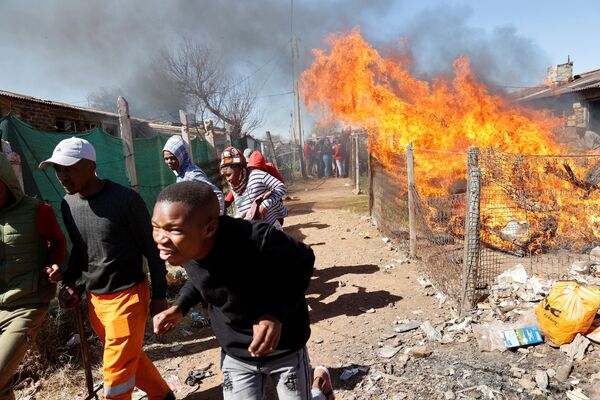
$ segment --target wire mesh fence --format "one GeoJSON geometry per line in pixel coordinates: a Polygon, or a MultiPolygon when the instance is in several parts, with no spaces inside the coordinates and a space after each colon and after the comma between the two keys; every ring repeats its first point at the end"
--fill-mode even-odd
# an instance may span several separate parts
{"type": "Polygon", "coordinates": [[[465,215],[466,209],[465,154],[456,154],[414,149],[415,192],[416,244],[416,255],[422,260],[424,269],[428,276],[450,299],[459,304],[462,296],[463,288],[462,274],[464,261],[465,241],[465,215]],[[457,171],[455,176],[440,174],[439,171],[446,168],[457,171]]]}
{"type": "Polygon", "coordinates": [[[406,170],[406,160],[404,154],[395,154],[390,161],[394,166],[395,174],[389,173],[381,162],[374,158],[370,158],[370,187],[375,190],[369,190],[371,215],[375,216],[374,220],[381,231],[390,236],[398,238],[402,240],[408,240],[408,227],[409,223],[408,212],[408,202],[406,170]]]}
{"type": "Polygon", "coordinates": [[[507,153],[494,149],[482,149],[480,156],[480,165],[482,172],[481,217],[481,245],[490,250],[480,260],[478,284],[484,294],[494,277],[507,268],[519,263],[526,267],[529,273],[556,279],[565,274],[574,261],[588,260],[590,250],[598,245],[600,197],[597,186],[600,179],[600,156],[594,155],[532,156],[507,153]]]}
{"type": "Polygon", "coordinates": [[[557,279],[566,274],[573,262],[589,260],[590,250],[599,245],[600,221],[600,155],[586,155],[537,156],[507,153],[494,149],[473,149],[468,154],[415,149],[411,158],[398,153],[381,162],[372,156],[370,188],[371,214],[379,229],[400,239],[409,239],[410,227],[408,190],[412,191],[416,253],[430,279],[458,306],[465,310],[474,306],[478,300],[487,295],[495,279],[501,272],[518,264],[525,266],[529,274],[557,279]],[[414,158],[415,183],[411,186],[407,177],[407,159],[414,158]]]}

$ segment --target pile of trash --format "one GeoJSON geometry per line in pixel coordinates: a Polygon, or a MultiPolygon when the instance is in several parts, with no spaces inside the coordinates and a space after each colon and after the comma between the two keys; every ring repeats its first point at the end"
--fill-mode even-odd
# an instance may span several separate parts
{"type": "MultiPolygon", "coordinates": [[[[479,304],[473,315],[472,331],[480,351],[504,351],[510,349],[528,352],[524,347],[540,345],[544,343],[565,353],[568,361],[558,369],[538,370],[530,378],[535,384],[531,389],[545,391],[551,381],[556,383],[567,382],[575,362],[584,360],[588,351],[592,351],[593,342],[600,343],[600,319],[597,314],[600,307],[600,248],[594,248],[589,261],[577,261],[572,264],[567,274],[560,280],[547,279],[539,275],[528,275],[523,265],[519,264],[499,275],[491,289],[487,301],[479,304]]],[[[566,393],[568,399],[588,399],[579,388],[566,393]]],[[[578,379],[570,379],[572,385],[578,384],[578,379]]],[[[590,380],[600,380],[599,376],[593,375],[590,380]]]]}

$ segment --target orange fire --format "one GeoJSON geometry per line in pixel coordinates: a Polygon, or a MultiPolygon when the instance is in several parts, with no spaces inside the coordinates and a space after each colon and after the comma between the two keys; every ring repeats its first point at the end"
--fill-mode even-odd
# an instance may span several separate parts
{"type": "MultiPolygon", "coordinates": [[[[559,153],[560,149],[549,133],[560,124],[560,120],[544,112],[525,109],[514,105],[499,96],[491,94],[486,86],[478,82],[469,67],[469,60],[463,56],[454,62],[454,78],[450,80],[439,78],[429,82],[417,79],[409,71],[411,61],[406,51],[385,57],[366,43],[357,29],[346,35],[331,35],[326,40],[330,48],[329,53],[322,49],[313,50],[315,59],[310,69],[301,75],[301,89],[309,112],[320,111],[322,118],[335,120],[348,125],[365,127],[369,133],[372,154],[385,165],[389,165],[390,155],[404,151],[407,144],[412,141],[415,148],[432,149],[453,152],[466,152],[469,146],[492,147],[516,153],[537,154],[559,153]]],[[[447,194],[447,186],[438,179],[427,185],[427,176],[439,176],[440,165],[429,165],[423,160],[415,160],[419,164],[417,180],[421,193],[426,195],[447,194]]],[[[464,177],[465,163],[462,159],[444,168],[444,176],[464,177]]]]}
{"type": "MultiPolygon", "coordinates": [[[[557,155],[565,152],[565,148],[556,142],[554,135],[562,121],[548,112],[524,108],[490,91],[472,72],[467,57],[461,57],[454,62],[454,73],[452,77],[440,77],[431,81],[419,80],[410,73],[411,59],[407,51],[397,51],[382,55],[365,41],[357,28],[348,34],[337,34],[327,37],[328,50],[313,49],[315,59],[311,67],[302,74],[300,84],[306,106],[312,112],[319,112],[322,120],[333,120],[346,125],[365,128],[369,132],[370,153],[389,169],[405,167],[394,165],[393,156],[403,152],[410,141],[415,147],[415,171],[418,191],[425,196],[447,195],[452,184],[466,177],[466,153],[469,146],[498,149],[515,154],[557,155]],[[419,149],[441,152],[436,157],[418,156],[419,149]]],[[[600,232],[600,218],[581,215],[585,204],[589,205],[592,200],[587,192],[571,182],[582,177],[592,165],[572,163],[567,169],[563,164],[537,163],[529,175],[520,177],[504,170],[506,182],[520,178],[520,183],[534,198],[523,200],[521,192],[514,188],[504,188],[494,191],[495,198],[486,204],[482,203],[482,226],[488,230],[488,242],[507,248],[519,247],[509,242],[522,240],[517,234],[508,239],[502,231],[513,225],[518,227],[521,221],[530,221],[525,236],[534,239],[533,229],[547,229],[538,233],[539,238],[525,246],[528,251],[538,252],[544,246],[540,243],[551,240],[550,235],[584,232],[588,239],[600,232]],[[513,215],[495,216],[491,210],[500,207],[515,209],[513,215]],[[567,196],[557,196],[555,190],[571,190],[567,196]],[[535,210],[541,203],[550,204],[550,209],[535,210]],[[568,176],[570,167],[575,177],[568,176]]]]}

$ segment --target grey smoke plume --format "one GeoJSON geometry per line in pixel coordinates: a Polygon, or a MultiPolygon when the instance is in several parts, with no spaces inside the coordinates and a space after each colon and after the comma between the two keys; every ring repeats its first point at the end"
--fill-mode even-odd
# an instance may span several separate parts
{"type": "Polygon", "coordinates": [[[491,85],[499,85],[491,87],[512,89],[506,86],[525,86],[543,83],[546,69],[550,64],[549,58],[533,40],[519,35],[512,26],[491,27],[487,29],[471,27],[473,10],[465,6],[449,6],[445,5],[425,10],[416,15],[399,33],[408,38],[414,59],[416,70],[430,77],[451,72],[453,61],[460,56],[464,55],[469,57],[472,69],[480,79],[491,85]]]}
{"type": "MultiPolygon", "coordinates": [[[[124,95],[129,101],[134,115],[158,118],[172,118],[181,106],[181,100],[173,90],[155,77],[153,67],[160,52],[174,47],[183,35],[204,41],[217,52],[232,73],[247,77],[257,90],[267,129],[280,128],[280,133],[289,126],[289,115],[292,105],[291,95],[274,96],[291,90],[290,2],[282,0],[243,1],[127,0],[82,1],[78,0],[58,0],[40,2],[2,1],[3,22],[0,26],[0,36],[3,42],[3,55],[0,59],[0,71],[11,71],[10,80],[33,82],[51,99],[59,100],[79,94],[81,99],[101,89],[124,95]]],[[[476,29],[469,26],[470,9],[463,7],[442,7],[421,12],[414,20],[398,23],[396,34],[380,41],[396,41],[400,35],[408,36],[419,72],[430,76],[448,70],[457,55],[468,54],[476,71],[489,82],[522,84],[542,79],[547,60],[542,51],[531,41],[518,35],[513,28],[476,29]]],[[[393,0],[309,0],[301,2],[296,0],[294,4],[294,29],[299,37],[300,69],[309,68],[311,60],[310,48],[324,47],[323,39],[328,33],[345,31],[359,25],[367,40],[377,37],[378,25],[388,15],[394,4],[393,0]]]]}

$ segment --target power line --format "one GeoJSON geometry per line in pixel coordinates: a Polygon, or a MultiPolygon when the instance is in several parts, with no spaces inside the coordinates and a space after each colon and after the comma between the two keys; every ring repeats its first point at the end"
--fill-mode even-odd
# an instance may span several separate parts
{"type": "Polygon", "coordinates": [[[295,92],[293,91],[288,91],[286,92],[278,93],[265,95],[259,96],[256,97],[258,98],[266,98],[280,96],[292,94],[295,92]]]}
{"type": "Polygon", "coordinates": [[[227,90],[244,82],[254,76],[275,60],[279,54],[279,52],[284,49],[283,48],[287,46],[287,43],[284,43],[281,47],[276,49],[272,57],[266,62],[260,66],[255,70],[249,74],[242,78],[240,80],[233,84],[228,86],[225,90],[227,90]]]}

